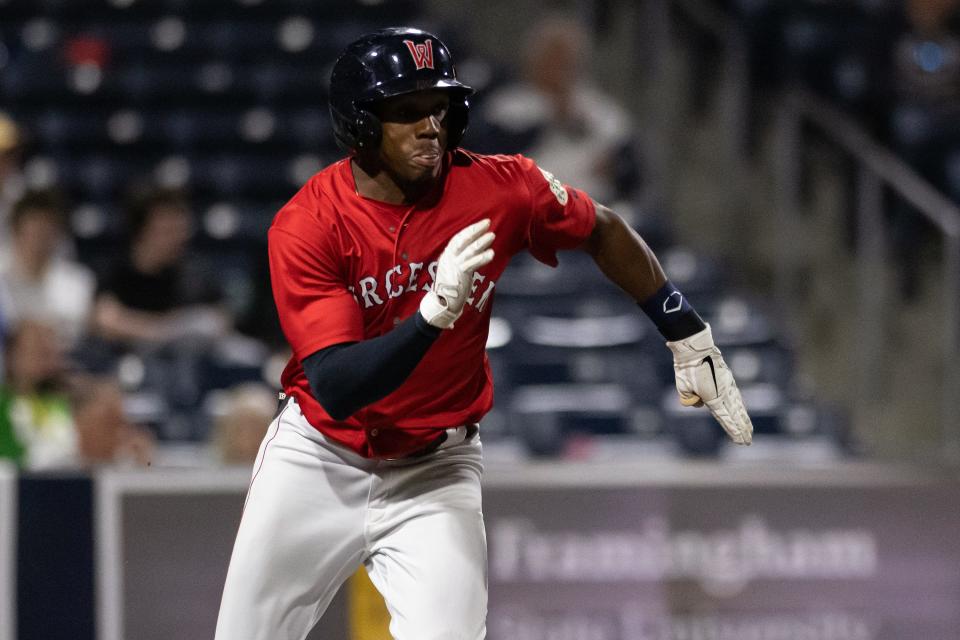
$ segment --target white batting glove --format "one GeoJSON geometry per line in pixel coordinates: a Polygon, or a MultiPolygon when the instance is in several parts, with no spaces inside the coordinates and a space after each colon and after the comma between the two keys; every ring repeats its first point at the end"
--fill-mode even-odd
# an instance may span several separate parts
{"type": "Polygon", "coordinates": [[[435,280],[431,289],[422,299],[420,305],[420,313],[429,324],[442,329],[451,328],[462,312],[466,299],[469,295],[474,272],[479,268],[489,263],[493,259],[494,251],[490,248],[495,236],[494,232],[489,232],[490,220],[484,219],[465,228],[453,236],[440,256],[437,267],[435,280]]]}
{"type": "Polygon", "coordinates": [[[714,417],[736,444],[751,444],[753,427],[744,405],[738,387],[718,348],[714,344],[710,327],[708,324],[705,329],[683,340],[665,343],[673,353],[676,383],[681,403],[686,406],[701,406],[705,404],[714,417]]]}

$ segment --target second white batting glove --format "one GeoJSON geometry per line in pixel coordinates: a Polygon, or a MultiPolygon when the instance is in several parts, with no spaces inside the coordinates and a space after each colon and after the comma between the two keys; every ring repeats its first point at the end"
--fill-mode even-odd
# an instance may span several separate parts
{"type": "Polygon", "coordinates": [[[705,329],[685,339],[666,343],[673,353],[676,383],[681,403],[686,406],[698,406],[705,405],[733,441],[738,444],[751,444],[753,427],[744,405],[740,393],[732,374],[713,340],[710,325],[705,329]]]}
{"type": "Polygon", "coordinates": [[[435,279],[430,291],[422,299],[420,305],[420,313],[429,324],[442,329],[451,328],[462,312],[471,288],[474,272],[479,268],[489,263],[494,257],[494,251],[491,247],[495,234],[489,231],[490,219],[484,219],[465,228],[453,236],[439,258],[435,279]]]}

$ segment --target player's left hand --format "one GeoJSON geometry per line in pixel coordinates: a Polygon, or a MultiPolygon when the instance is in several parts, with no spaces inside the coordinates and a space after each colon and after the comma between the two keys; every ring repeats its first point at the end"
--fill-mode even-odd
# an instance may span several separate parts
{"type": "Polygon", "coordinates": [[[453,236],[441,254],[436,269],[436,276],[431,290],[421,299],[420,312],[427,323],[442,329],[452,329],[455,321],[460,317],[469,294],[474,273],[477,269],[490,263],[494,256],[494,251],[491,246],[496,235],[489,230],[491,222],[488,218],[466,227],[453,236]]]}
{"type": "Polygon", "coordinates": [[[673,353],[677,388],[681,403],[686,406],[700,406],[705,405],[735,443],[749,445],[752,440],[753,426],[744,406],[739,389],[719,350],[714,343],[709,324],[705,329],[680,341],[666,343],[673,353]]]}

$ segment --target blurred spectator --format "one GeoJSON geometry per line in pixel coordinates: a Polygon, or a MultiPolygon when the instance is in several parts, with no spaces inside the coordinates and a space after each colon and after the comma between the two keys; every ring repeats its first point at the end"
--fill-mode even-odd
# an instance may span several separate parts
{"type": "Polygon", "coordinates": [[[77,439],[66,390],[64,357],[54,327],[32,320],[20,322],[11,332],[7,341],[7,371],[4,385],[0,387],[0,458],[8,458],[25,468],[34,470],[68,466],[76,463],[77,439]]]}
{"type": "MultiPolygon", "coordinates": [[[[956,30],[960,0],[909,0],[905,5],[906,28],[894,45],[893,56],[895,106],[892,112],[892,145],[901,156],[938,188],[949,190],[946,166],[948,157],[960,147],[960,38],[956,30]]],[[[895,250],[902,266],[899,272],[902,294],[909,298],[917,293],[920,280],[921,258],[934,235],[928,224],[915,212],[898,202],[893,211],[892,227],[895,250]]]]}
{"type": "Polygon", "coordinates": [[[13,205],[23,194],[25,181],[21,171],[21,160],[22,134],[16,123],[6,113],[0,112],[0,252],[6,253],[8,239],[7,234],[9,213],[13,205]]]}
{"type": "Polygon", "coordinates": [[[481,116],[489,124],[515,138],[516,144],[504,143],[506,149],[528,155],[563,182],[584,190],[598,201],[607,202],[630,196],[639,187],[640,169],[633,137],[633,127],[628,114],[613,98],[588,82],[584,72],[591,58],[591,36],[579,22],[564,18],[549,18],[535,25],[524,40],[522,81],[498,90],[487,98],[481,116]]]}
{"type": "Polygon", "coordinates": [[[3,304],[3,315],[11,323],[27,318],[41,319],[55,327],[67,344],[72,344],[86,331],[95,287],[95,277],[86,267],[63,256],[58,248],[62,246],[66,237],[64,205],[56,193],[49,191],[27,192],[14,206],[10,215],[11,242],[9,249],[0,256],[0,299],[3,304]]]}
{"type": "Polygon", "coordinates": [[[130,343],[170,344],[188,338],[211,340],[223,336],[230,329],[230,317],[219,304],[220,294],[199,265],[188,259],[188,246],[192,229],[191,212],[185,195],[177,191],[153,190],[137,196],[128,209],[128,228],[130,244],[124,254],[101,279],[94,311],[94,324],[99,333],[108,339],[130,343]]]}
{"type": "Polygon", "coordinates": [[[277,394],[264,385],[253,383],[247,383],[235,387],[227,392],[223,407],[214,422],[213,438],[212,443],[220,461],[226,464],[249,465],[256,459],[260,445],[277,409],[277,394]]]}
{"type": "Polygon", "coordinates": [[[118,384],[109,378],[83,378],[73,385],[71,402],[77,437],[78,454],[83,464],[92,465],[119,463],[146,465],[151,463],[155,440],[149,431],[130,422],[124,409],[122,393],[118,384]]]}
{"type": "Polygon", "coordinates": [[[921,102],[931,108],[941,106],[955,109],[960,95],[960,39],[953,29],[957,16],[959,0],[908,0],[905,8],[908,25],[908,30],[895,46],[895,69],[897,90],[902,99],[921,102]]]}
{"type": "Polygon", "coordinates": [[[893,44],[893,89],[892,134],[894,147],[925,176],[943,188],[943,156],[951,147],[960,143],[960,126],[957,119],[960,114],[960,38],[956,30],[960,0],[909,0],[904,8],[905,27],[893,44]]]}
{"type": "Polygon", "coordinates": [[[246,310],[237,320],[237,330],[245,335],[258,340],[273,350],[286,349],[287,344],[280,325],[271,286],[269,264],[265,247],[248,255],[251,265],[249,278],[252,291],[250,302],[245,306],[246,310]]]}

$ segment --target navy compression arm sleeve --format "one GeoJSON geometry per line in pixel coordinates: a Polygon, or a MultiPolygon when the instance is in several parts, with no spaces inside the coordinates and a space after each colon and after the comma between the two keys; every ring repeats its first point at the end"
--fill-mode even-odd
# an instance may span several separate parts
{"type": "Polygon", "coordinates": [[[384,397],[395,390],[406,380],[442,331],[428,324],[418,312],[384,335],[358,342],[333,345],[310,355],[301,362],[314,396],[329,415],[336,420],[344,420],[360,409],[384,397]]]}

